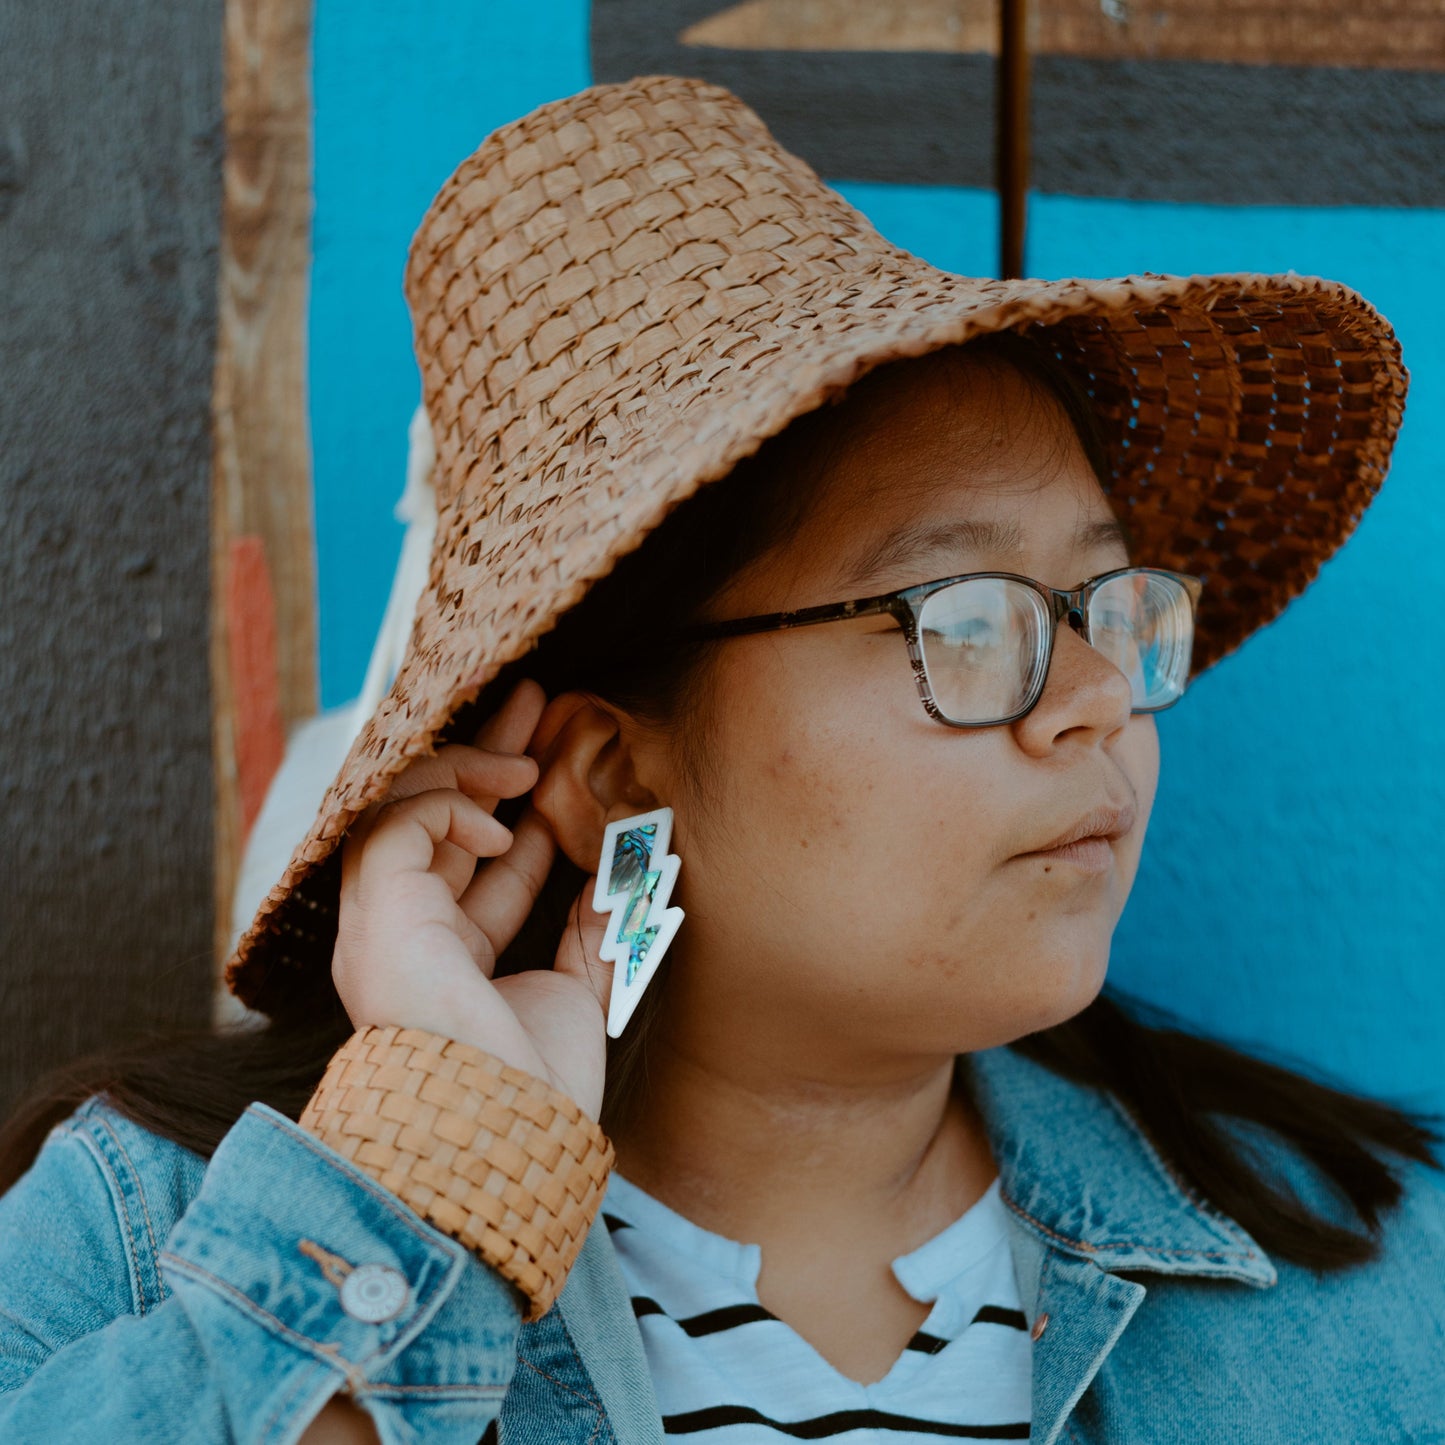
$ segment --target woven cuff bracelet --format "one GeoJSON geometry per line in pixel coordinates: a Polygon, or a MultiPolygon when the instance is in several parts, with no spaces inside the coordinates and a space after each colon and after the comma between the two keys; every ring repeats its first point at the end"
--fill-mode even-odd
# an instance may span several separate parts
{"type": "Polygon", "coordinates": [[[419,1029],[371,1025],[359,1030],[337,1050],[298,1123],[377,1180],[433,1225],[462,1243],[518,1287],[531,1304],[524,1320],[540,1319],[560,1293],[600,1205],[615,1154],[611,1141],[571,1098],[540,1079],[472,1045],[419,1029]]]}

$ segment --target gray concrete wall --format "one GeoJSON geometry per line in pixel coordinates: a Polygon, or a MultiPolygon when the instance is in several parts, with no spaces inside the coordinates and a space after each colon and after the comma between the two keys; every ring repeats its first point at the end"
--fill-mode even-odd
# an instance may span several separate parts
{"type": "Polygon", "coordinates": [[[43,1069],[144,1025],[206,1019],[210,976],[212,819],[208,667],[210,403],[220,202],[222,0],[23,3],[0,4],[0,696],[0,1110],[43,1069]]]}

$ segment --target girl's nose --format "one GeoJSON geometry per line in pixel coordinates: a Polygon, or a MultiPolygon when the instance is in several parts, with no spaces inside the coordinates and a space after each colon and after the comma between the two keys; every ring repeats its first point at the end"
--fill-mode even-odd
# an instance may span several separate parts
{"type": "Polygon", "coordinates": [[[1077,735],[1077,740],[1102,743],[1125,727],[1132,713],[1133,691],[1128,678],[1116,665],[1081,637],[1082,618],[1071,612],[1066,616],[1070,626],[1056,629],[1048,676],[1038,703],[1025,717],[1011,724],[1023,749],[1039,757],[1054,749],[1065,735],[1077,735]]]}

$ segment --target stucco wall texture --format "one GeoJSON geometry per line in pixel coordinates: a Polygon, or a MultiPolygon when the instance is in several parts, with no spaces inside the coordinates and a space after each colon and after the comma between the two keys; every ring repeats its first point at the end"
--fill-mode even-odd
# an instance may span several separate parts
{"type": "Polygon", "coordinates": [[[42,1069],[149,1024],[202,1023],[208,1014],[212,901],[208,625],[209,410],[219,205],[221,0],[174,6],[153,0],[0,6],[0,574],[0,735],[2,739],[0,856],[0,1111],[42,1069]]]}
{"type": "MultiPolygon", "coordinates": [[[[1445,696],[1445,633],[1422,604],[1445,548],[1445,517],[1438,505],[1445,443],[1445,301],[1433,278],[1445,246],[1439,159],[1445,100],[1441,74],[1186,67],[1161,88],[1154,72],[1059,60],[1040,64],[1036,138],[1042,188],[1031,200],[1028,271],[1040,275],[1293,269],[1348,281],[1377,303],[1398,327],[1415,380],[1394,472],[1355,537],[1304,597],[1160,718],[1164,771],[1140,876],[1116,938],[1110,981],[1176,1012],[1188,1024],[1345,1084],[1417,1106],[1445,1109],[1445,992],[1440,921],[1445,871],[1436,831],[1445,808],[1445,771],[1435,739],[1445,696]],[[1069,105],[1067,135],[1051,106],[1069,105]]],[[[391,510],[402,486],[408,422],[419,391],[399,282],[409,237],[436,188],[493,127],[597,79],[647,72],[674,47],[677,17],[723,7],[697,0],[467,4],[467,0],[402,9],[373,0],[318,0],[314,61],[317,202],[310,330],[323,702],[336,706],[357,692],[401,541],[391,510]],[[656,28],[629,39],[598,28],[623,11],[656,28]]],[[[988,275],[996,264],[994,201],[977,173],[978,137],[953,145],[937,177],[889,171],[887,137],[872,149],[828,153],[822,170],[893,239],[947,269],[988,275]]],[[[742,93],[775,62],[694,53],[665,67],[710,75],[713,62],[734,65],[742,93]]],[[[782,70],[799,90],[867,61],[792,56],[782,70]]],[[[861,109],[890,106],[886,84],[843,93],[861,109]]]]}

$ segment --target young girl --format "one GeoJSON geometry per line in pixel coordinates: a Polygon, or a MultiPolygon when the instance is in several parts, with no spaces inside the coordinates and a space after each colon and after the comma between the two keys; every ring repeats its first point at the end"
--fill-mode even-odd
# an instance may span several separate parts
{"type": "Polygon", "coordinates": [[[1445,1439],[1445,1204],[1426,1122],[1146,1018],[1105,986],[1111,936],[1135,877],[1159,774],[1155,712],[1289,602],[1348,535],[1386,468],[1405,388],[1392,333],[1352,291],[1296,276],[1002,283],[947,276],[889,245],[722,89],[658,76],[561,100],[490,137],[438,195],[415,240],[407,281],[438,457],[439,537],[406,661],[227,973],[235,993],[270,1017],[266,1028],[168,1041],[50,1079],[7,1128],[0,1223],[0,1436],[7,1440],[510,1442],[1026,1439],[1037,1442],[1445,1439]]]}

